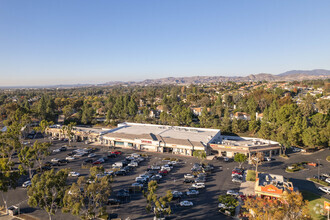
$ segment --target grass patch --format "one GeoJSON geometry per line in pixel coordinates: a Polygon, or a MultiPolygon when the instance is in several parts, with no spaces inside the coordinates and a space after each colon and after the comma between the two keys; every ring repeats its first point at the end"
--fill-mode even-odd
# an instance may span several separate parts
{"type": "Polygon", "coordinates": [[[314,182],[317,183],[318,183],[324,186],[329,186],[330,184],[324,181],[314,178],[310,178],[309,180],[314,182]]]}
{"type": "MultiPolygon", "coordinates": [[[[320,213],[321,209],[321,205],[323,208],[324,202],[325,201],[326,201],[330,202],[330,200],[324,198],[316,194],[312,193],[308,191],[301,191],[302,194],[305,200],[308,200],[309,202],[308,209],[309,207],[309,213],[311,216],[313,220],[326,220],[326,215],[321,215],[320,213]]],[[[323,209],[324,214],[326,214],[328,213],[324,210],[323,209]]]]}
{"type": "Polygon", "coordinates": [[[256,172],[253,170],[248,170],[247,173],[246,180],[249,181],[256,181],[256,172]]]}
{"type": "Polygon", "coordinates": [[[289,159],[289,156],[285,155],[286,154],[283,154],[279,155],[279,156],[285,159],[289,159]]]}
{"type": "Polygon", "coordinates": [[[299,162],[301,163],[296,163],[292,164],[286,168],[286,172],[292,172],[290,173],[305,169],[305,165],[309,163],[307,162],[299,162]]]}

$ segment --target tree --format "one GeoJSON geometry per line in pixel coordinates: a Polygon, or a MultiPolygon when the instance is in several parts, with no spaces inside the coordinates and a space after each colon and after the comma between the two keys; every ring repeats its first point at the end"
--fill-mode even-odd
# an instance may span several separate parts
{"type": "Polygon", "coordinates": [[[91,122],[93,113],[93,110],[87,102],[88,101],[85,101],[83,107],[82,106],[82,111],[81,122],[84,124],[89,124],[91,122]]]}
{"type": "Polygon", "coordinates": [[[225,133],[230,133],[231,131],[231,124],[229,112],[228,108],[226,108],[224,114],[224,116],[222,120],[221,126],[221,130],[225,133]]]}
{"type": "Polygon", "coordinates": [[[104,214],[106,205],[111,192],[110,178],[107,176],[100,178],[94,178],[94,180],[90,182],[84,177],[79,177],[77,183],[73,183],[71,187],[66,191],[63,201],[63,207],[62,211],[66,213],[70,212],[70,213],[74,215],[79,216],[83,219],[94,219],[98,216],[104,214]]]}
{"type": "Polygon", "coordinates": [[[34,143],[31,151],[34,152],[37,163],[38,161],[38,165],[40,169],[41,170],[42,170],[42,166],[43,162],[46,158],[46,157],[50,155],[50,151],[49,148],[51,144],[47,142],[41,143],[37,141],[34,142],[36,143],[34,143]]]}
{"type": "Polygon", "coordinates": [[[62,206],[63,202],[64,195],[66,188],[66,183],[68,172],[65,168],[55,173],[54,169],[43,173],[39,175],[35,175],[31,181],[31,185],[28,189],[28,204],[33,207],[38,207],[46,211],[50,219],[52,219],[52,215],[54,215],[58,209],[62,206]]]}
{"type": "Polygon", "coordinates": [[[193,152],[193,156],[203,161],[206,157],[206,152],[202,150],[196,150],[194,151],[193,152]]]}
{"type": "Polygon", "coordinates": [[[258,175],[258,166],[263,163],[262,162],[264,159],[264,154],[262,152],[258,152],[257,154],[256,152],[256,155],[252,157],[252,163],[256,168],[256,175],[258,175]]]}
{"type": "Polygon", "coordinates": [[[15,153],[20,152],[22,146],[19,140],[21,126],[16,122],[9,126],[7,131],[3,133],[0,133],[0,189],[2,197],[6,212],[7,212],[7,205],[8,195],[7,193],[9,189],[15,189],[17,185],[19,179],[23,172],[22,166],[19,166],[19,169],[14,169],[15,163],[12,158],[15,153]]]}
{"type": "Polygon", "coordinates": [[[303,220],[307,220],[311,219],[308,213],[309,212],[308,207],[308,202],[303,200],[301,193],[293,191],[294,192],[284,192],[284,196],[276,200],[265,198],[258,197],[252,198],[247,198],[243,206],[246,209],[250,212],[247,213],[251,219],[270,220],[268,219],[277,220],[287,219],[290,220],[294,220],[298,219],[303,220]]]}
{"type": "Polygon", "coordinates": [[[70,122],[67,126],[63,126],[64,128],[64,133],[66,137],[67,137],[69,141],[69,145],[71,146],[71,142],[74,135],[73,129],[76,124],[75,122],[70,122]]]}
{"type": "Polygon", "coordinates": [[[46,129],[51,125],[53,125],[53,122],[52,121],[48,122],[47,120],[42,120],[39,124],[39,126],[35,128],[35,130],[41,132],[43,134],[45,134],[46,129]]]}
{"type": "Polygon", "coordinates": [[[32,176],[32,169],[34,168],[36,160],[37,160],[36,157],[35,149],[34,148],[29,146],[25,146],[18,154],[19,160],[25,168],[27,168],[29,173],[29,177],[31,180],[32,176]]]}
{"type": "Polygon", "coordinates": [[[128,111],[130,116],[135,116],[137,112],[138,108],[133,98],[131,96],[131,98],[128,104],[128,111]]]}
{"type": "Polygon", "coordinates": [[[239,163],[239,168],[241,168],[242,164],[247,161],[247,156],[245,154],[241,154],[239,153],[234,156],[234,161],[239,163]]]}
{"type": "Polygon", "coordinates": [[[232,121],[232,132],[235,133],[239,133],[240,131],[238,123],[238,121],[235,117],[232,121]]]}
{"type": "Polygon", "coordinates": [[[147,212],[151,212],[153,206],[154,208],[154,213],[157,217],[161,217],[164,215],[170,215],[171,213],[171,209],[169,203],[172,201],[173,197],[172,192],[169,190],[167,191],[165,196],[158,198],[155,192],[158,186],[157,181],[153,180],[148,183],[148,188],[146,192],[143,191],[144,196],[147,200],[147,204],[146,208],[147,212]]]}

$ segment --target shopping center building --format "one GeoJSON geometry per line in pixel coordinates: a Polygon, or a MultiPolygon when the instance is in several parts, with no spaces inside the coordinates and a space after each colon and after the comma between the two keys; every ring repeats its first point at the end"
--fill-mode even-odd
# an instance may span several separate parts
{"type": "MultiPolygon", "coordinates": [[[[247,138],[227,136],[221,136],[220,129],[214,129],[187,127],[160,125],[133,123],[126,122],[118,124],[117,128],[112,129],[106,128],[90,128],[77,126],[73,128],[73,135],[72,139],[75,141],[87,141],[98,145],[119,147],[145,151],[164,152],[189,156],[192,156],[194,151],[199,150],[205,151],[208,155],[213,154],[220,156],[232,157],[237,153],[243,153],[249,156],[254,153],[259,151],[266,152],[271,155],[278,153],[280,145],[276,142],[253,138],[247,138]]],[[[66,137],[65,133],[60,125],[55,125],[47,128],[47,133],[52,136],[60,138],[66,137]]]]}

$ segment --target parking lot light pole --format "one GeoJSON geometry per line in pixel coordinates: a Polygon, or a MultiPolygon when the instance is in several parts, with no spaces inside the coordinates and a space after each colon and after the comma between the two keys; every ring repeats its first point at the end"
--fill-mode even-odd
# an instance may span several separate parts
{"type": "Polygon", "coordinates": [[[318,163],[318,179],[320,179],[320,159],[317,159],[318,163]]]}

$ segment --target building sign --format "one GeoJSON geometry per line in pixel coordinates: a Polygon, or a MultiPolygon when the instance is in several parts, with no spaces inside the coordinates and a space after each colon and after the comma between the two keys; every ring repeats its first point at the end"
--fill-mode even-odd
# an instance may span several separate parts
{"type": "Polygon", "coordinates": [[[146,140],[141,140],[141,143],[146,144],[152,144],[152,141],[146,140]]]}
{"type": "Polygon", "coordinates": [[[330,202],[324,201],[324,209],[325,209],[329,211],[330,209],[330,202]]]}
{"type": "Polygon", "coordinates": [[[278,194],[282,194],[283,191],[275,186],[273,185],[268,185],[264,187],[261,187],[261,191],[264,192],[268,192],[278,194]]]}

